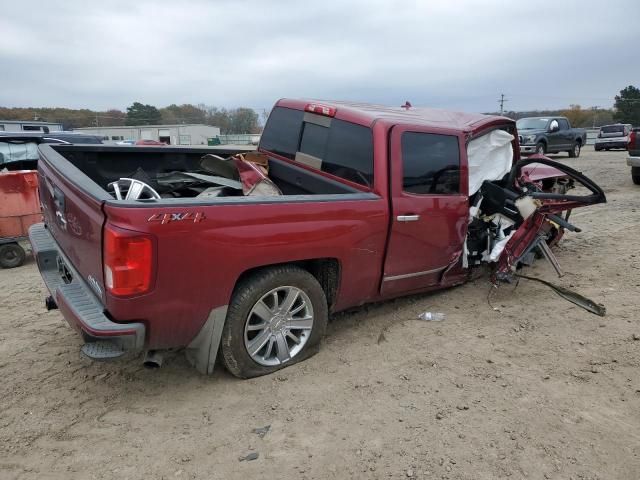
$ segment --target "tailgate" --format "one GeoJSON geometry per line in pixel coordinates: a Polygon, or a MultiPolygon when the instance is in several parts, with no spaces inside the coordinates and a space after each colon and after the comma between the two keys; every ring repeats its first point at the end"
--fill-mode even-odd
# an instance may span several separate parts
{"type": "Polygon", "coordinates": [[[45,222],[51,234],[71,266],[92,288],[95,294],[103,301],[104,284],[102,262],[102,229],[104,221],[102,206],[106,194],[84,174],[48,145],[41,145],[38,169],[40,186],[39,193],[45,222]]]}

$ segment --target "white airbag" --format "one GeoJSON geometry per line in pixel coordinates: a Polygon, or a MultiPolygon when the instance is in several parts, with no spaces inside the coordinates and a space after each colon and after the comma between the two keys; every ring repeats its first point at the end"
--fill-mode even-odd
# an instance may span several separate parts
{"type": "Polygon", "coordinates": [[[497,129],[487,134],[472,140],[467,146],[469,174],[469,195],[473,195],[478,191],[485,180],[496,180],[500,179],[511,170],[513,155],[512,143],[514,136],[503,130],[497,129]]]}

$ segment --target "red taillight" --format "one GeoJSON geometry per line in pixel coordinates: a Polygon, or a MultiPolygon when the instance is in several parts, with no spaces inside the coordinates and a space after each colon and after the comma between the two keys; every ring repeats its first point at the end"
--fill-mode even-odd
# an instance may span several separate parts
{"type": "Polygon", "coordinates": [[[305,111],[322,115],[330,117],[334,117],[336,113],[336,108],[324,105],[318,104],[307,104],[305,107],[305,111]]]}
{"type": "Polygon", "coordinates": [[[122,296],[146,293],[150,290],[152,277],[153,243],[150,237],[146,235],[106,226],[104,230],[104,241],[103,254],[105,286],[113,295],[122,296]]]}
{"type": "Polygon", "coordinates": [[[634,149],[636,141],[636,138],[637,132],[634,130],[633,129],[629,135],[627,149],[630,150],[634,149]]]}

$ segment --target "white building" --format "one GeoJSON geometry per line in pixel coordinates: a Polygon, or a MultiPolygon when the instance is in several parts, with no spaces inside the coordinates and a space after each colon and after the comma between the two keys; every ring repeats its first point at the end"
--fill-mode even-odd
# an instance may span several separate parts
{"type": "Polygon", "coordinates": [[[94,127],[76,128],[73,130],[78,132],[95,135],[102,136],[105,143],[114,143],[125,140],[154,140],[174,145],[207,145],[207,139],[211,137],[217,137],[220,133],[220,128],[201,124],[177,124],[175,125],[152,125],[130,126],[94,127]]]}
{"type": "Polygon", "coordinates": [[[47,133],[55,131],[63,131],[62,123],[45,122],[39,121],[26,121],[4,120],[0,120],[0,131],[14,132],[31,131],[38,131],[47,133]]]}

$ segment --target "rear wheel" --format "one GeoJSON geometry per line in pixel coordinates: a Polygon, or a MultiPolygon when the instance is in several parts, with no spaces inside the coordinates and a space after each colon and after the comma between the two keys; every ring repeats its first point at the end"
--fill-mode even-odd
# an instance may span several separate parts
{"type": "Polygon", "coordinates": [[[546,146],[544,142],[540,142],[536,144],[536,148],[535,153],[537,154],[544,155],[546,152],[546,146]]]}
{"type": "Polygon", "coordinates": [[[238,284],[233,295],[222,334],[221,347],[221,357],[228,371],[239,378],[249,378],[268,374],[303,360],[316,353],[327,325],[328,311],[326,296],[317,279],[307,271],[295,266],[282,266],[263,270],[249,277],[238,284]]]}
{"type": "Polygon", "coordinates": [[[23,264],[25,259],[25,252],[23,248],[17,243],[7,243],[9,244],[0,245],[0,266],[3,268],[14,268],[19,266],[23,264]]]}
{"type": "Polygon", "coordinates": [[[631,171],[632,175],[633,184],[640,185],[640,167],[632,167],[631,171]]]}
{"type": "Polygon", "coordinates": [[[568,153],[570,158],[576,158],[580,156],[581,149],[581,145],[580,142],[576,142],[573,147],[568,153]]]}

